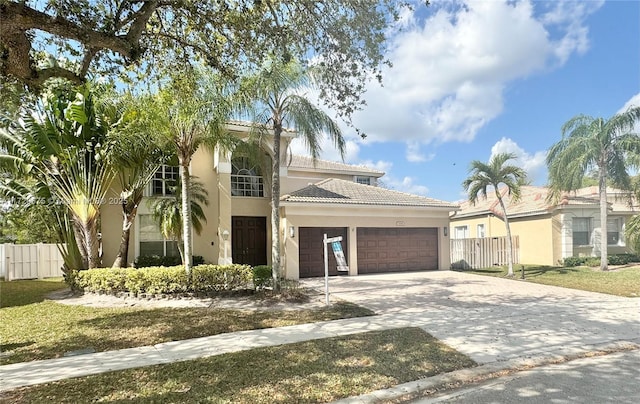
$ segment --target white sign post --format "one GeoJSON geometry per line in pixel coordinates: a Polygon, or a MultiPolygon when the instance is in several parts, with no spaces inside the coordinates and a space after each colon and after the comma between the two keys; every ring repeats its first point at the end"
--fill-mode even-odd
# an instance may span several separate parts
{"type": "Polygon", "coordinates": [[[343,237],[339,236],[330,238],[329,239],[325,233],[323,238],[324,248],[324,255],[325,277],[325,295],[326,305],[330,305],[329,296],[329,283],[328,260],[328,256],[327,245],[330,244],[332,245],[332,250],[336,259],[337,265],[337,270],[340,272],[347,272],[349,271],[344,254],[341,243],[343,237]]]}

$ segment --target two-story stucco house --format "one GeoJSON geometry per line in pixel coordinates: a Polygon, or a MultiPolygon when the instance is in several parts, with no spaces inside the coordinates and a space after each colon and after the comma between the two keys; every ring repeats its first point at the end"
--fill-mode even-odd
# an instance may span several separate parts
{"type": "MultiPolygon", "coordinates": [[[[599,256],[601,231],[598,187],[587,187],[564,195],[556,205],[547,201],[548,189],[544,187],[522,186],[520,200],[516,202],[512,201],[505,188],[501,190],[507,210],[512,236],[519,236],[520,264],[558,265],[565,257],[578,256],[599,256]]],[[[451,237],[455,239],[468,238],[501,237],[507,235],[501,208],[495,195],[491,192],[486,199],[481,199],[474,205],[466,201],[461,203],[461,209],[451,217],[451,237]]],[[[639,201],[629,200],[629,192],[608,188],[608,218],[606,226],[606,233],[609,254],[630,252],[624,241],[625,223],[634,215],[640,213],[639,201]]]]}
{"type": "MultiPolygon", "coordinates": [[[[369,168],[293,155],[283,158],[281,169],[281,220],[283,269],[285,277],[293,279],[323,275],[323,235],[343,237],[343,249],[348,262],[350,275],[399,271],[445,269],[450,267],[449,241],[447,234],[450,212],[459,208],[452,203],[377,187],[377,180],[385,173],[369,168]]],[[[270,264],[271,227],[268,177],[241,152],[224,153],[219,151],[212,153],[203,149],[195,154],[190,168],[191,172],[208,189],[210,204],[204,208],[207,222],[201,234],[193,236],[193,252],[211,263],[244,263],[252,265],[270,264]]],[[[177,255],[175,242],[163,239],[150,214],[148,204],[143,201],[139,209],[130,241],[130,262],[140,255],[177,255]]],[[[103,261],[108,265],[115,258],[121,234],[121,214],[119,205],[105,205],[102,210],[103,261]]],[[[175,167],[163,166],[149,185],[146,199],[165,196],[168,192],[167,183],[176,179],[179,173],[175,167]]],[[[246,123],[233,123],[228,126],[230,131],[241,138],[246,138],[249,128],[246,123]]],[[[280,150],[287,150],[296,133],[284,132],[280,150]]],[[[331,255],[331,274],[336,274],[334,259],[331,255]]]]}

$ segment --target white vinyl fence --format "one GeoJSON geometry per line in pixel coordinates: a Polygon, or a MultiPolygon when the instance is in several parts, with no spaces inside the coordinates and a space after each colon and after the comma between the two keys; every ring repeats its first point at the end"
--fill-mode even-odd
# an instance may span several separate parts
{"type": "MultiPolygon", "coordinates": [[[[492,238],[478,238],[456,239],[451,239],[451,267],[454,269],[472,269],[487,268],[496,265],[504,265],[508,264],[508,258],[507,237],[494,237],[492,238]]],[[[512,249],[513,263],[519,263],[519,236],[512,236],[512,249]]]]}
{"type": "Polygon", "coordinates": [[[37,279],[64,276],[61,268],[64,262],[56,244],[0,244],[0,276],[4,277],[7,281],[22,279],[37,279]]]}

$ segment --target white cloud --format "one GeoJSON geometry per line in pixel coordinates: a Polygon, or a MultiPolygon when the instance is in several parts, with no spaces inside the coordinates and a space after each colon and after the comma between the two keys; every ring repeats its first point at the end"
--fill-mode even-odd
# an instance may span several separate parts
{"type": "Polygon", "coordinates": [[[500,114],[503,109],[503,92],[509,82],[561,65],[574,53],[584,53],[588,48],[588,29],[584,23],[586,17],[600,7],[601,2],[574,2],[484,1],[465,0],[444,3],[434,2],[430,8],[433,12],[425,19],[418,18],[418,14],[403,13],[400,25],[404,30],[391,40],[389,57],[394,66],[385,72],[383,88],[372,82],[366,95],[368,106],[354,117],[355,124],[367,133],[371,141],[404,141],[408,143],[407,158],[413,161],[421,161],[422,155],[414,150],[421,144],[455,141],[472,141],[480,128],[500,114]]]}
{"type": "Polygon", "coordinates": [[[435,157],[435,153],[425,154],[421,151],[420,143],[416,141],[411,141],[407,143],[406,156],[406,160],[410,162],[426,162],[431,160],[435,157]]]}
{"type": "Polygon", "coordinates": [[[386,175],[380,179],[386,188],[395,190],[423,196],[427,195],[429,191],[428,187],[415,183],[416,179],[415,177],[406,176],[400,179],[393,176],[386,175]]]}
{"type": "MultiPolygon", "coordinates": [[[[627,111],[629,108],[634,107],[640,107],[640,92],[639,92],[628,100],[621,109],[616,112],[617,113],[621,113],[627,111]]],[[[633,129],[633,133],[635,133],[640,134],[640,122],[638,122],[633,129]]]]}
{"type": "Polygon", "coordinates": [[[512,164],[522,168],[527,172],[529,180],[533,183],[539,183],[544,182],[546,175],[546,151],[539,151],[532,154],[528,153],[515,142],[512,139],[503,137],[502,139],[495,143],[491,150],[491,158],[495,155],[501,153],[515,153],[516,159],[512,161],[512,164]]]}

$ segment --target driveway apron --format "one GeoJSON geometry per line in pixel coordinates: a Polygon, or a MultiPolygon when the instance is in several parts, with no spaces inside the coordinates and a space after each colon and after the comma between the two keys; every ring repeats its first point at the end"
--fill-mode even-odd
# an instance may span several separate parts
{"type": "MultiPolygon", "coordinates": [[[[550,354],[564,355],[590,347],[617,342],[640,343],[640,299],[627,298],[506,279],[450,271],[421,272],[375,275],[331,277],[330,282],[331,297],[350,301],[374,310],[380,315],[417,326],[481,364],[550,354]]],[[[304,285],[324,290],[323,279],[303,280],[304,285]]]]}

